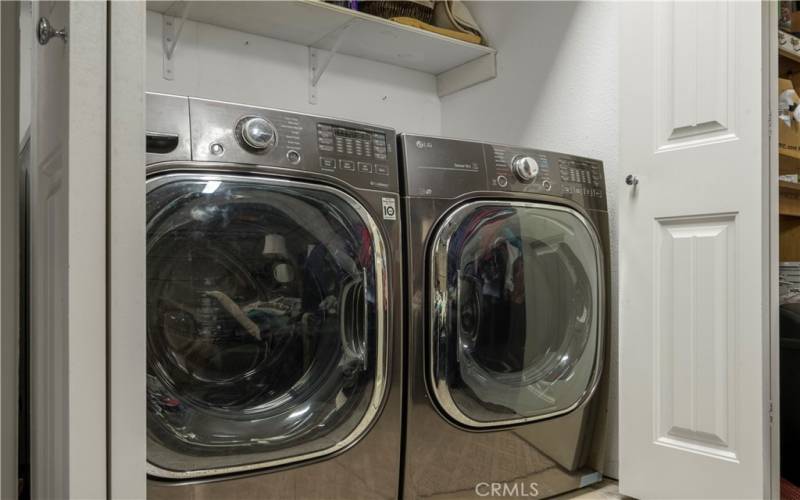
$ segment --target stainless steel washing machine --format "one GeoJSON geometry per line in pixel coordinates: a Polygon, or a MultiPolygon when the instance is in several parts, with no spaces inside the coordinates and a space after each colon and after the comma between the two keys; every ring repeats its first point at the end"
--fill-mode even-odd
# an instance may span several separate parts
{"type": "Polygon", "coordinates": [[[193,98],[147,94],[147,449],[149,498],[397,498],[401,437],[401,236],[395,131],[380,127],[270,109],[193,98]]]}
{"type": "Polygon", "coordinates": [[[603,167],[601,161],[526,148],[403,134],[399,138],[407,245],[407,383],[403,497],[412,498],[548,497],[601,480],[598,447],[602,438],[593,429],[602,419],[598,407],[606,345],[608,309],[608,224],[603,167]]]}

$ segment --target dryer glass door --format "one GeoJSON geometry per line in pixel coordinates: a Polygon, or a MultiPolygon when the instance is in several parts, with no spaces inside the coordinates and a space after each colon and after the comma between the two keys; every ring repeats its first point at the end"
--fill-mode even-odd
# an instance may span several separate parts
{"type": "Polygon", "coordinates": [[[293,181],[228,175],[172,174],[149,180],[147,200],[147,372],[149,473],[161,477],[182,479],[245,471],[320,457],[343,449],[362,437],[378,414],[385,391],[387,355],[385,248],[378,228],[366,210],[351,197],[337,190],[293,181]]]}
{"type": "Polygon", "coordinates": [[[466,204],[455,210],[441,225],[430,247],[430,310],[429,379],[432,391],[441,409],[459,424],[472,427],[487,427],[532,421],[566,413],[577,407],[591,395],[599,379],[603,305],[603,283],[600,245],[593,226],[578,212],[565,207],[533,203],[480,201],[466,204]]]}

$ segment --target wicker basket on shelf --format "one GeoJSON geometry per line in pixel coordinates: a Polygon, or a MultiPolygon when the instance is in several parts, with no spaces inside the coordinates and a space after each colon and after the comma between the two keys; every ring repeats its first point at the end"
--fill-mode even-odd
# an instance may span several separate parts
{"type": "Polygon", "coordinates": [[[358,10],[358,0],[324,0],[324,2],[341,7],[346,8],[353,10],[358,10]]]}
{"type": "Polygon", "coordinates": [[[358,2],[358,7],[360,11],[383,18],[389,19],[397,17],[410,17],[426,23],[431,23],[433,19],[434,5],[434,1],[415,1],[411,0],[403,1],[396,1],[367,0],[358,2]]]}

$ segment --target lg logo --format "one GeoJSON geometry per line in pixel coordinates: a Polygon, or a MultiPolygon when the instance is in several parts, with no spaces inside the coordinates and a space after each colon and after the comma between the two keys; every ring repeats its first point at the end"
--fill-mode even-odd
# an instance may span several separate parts
{"type": "Polygon", "coordinates": [[[516,482],[512,483],[488,482],[477,483],[474,489],[476,494],[481,497],[538,497],[539,493],[538,487],[538,483],[534,482],[528,483],[516,482]]]}

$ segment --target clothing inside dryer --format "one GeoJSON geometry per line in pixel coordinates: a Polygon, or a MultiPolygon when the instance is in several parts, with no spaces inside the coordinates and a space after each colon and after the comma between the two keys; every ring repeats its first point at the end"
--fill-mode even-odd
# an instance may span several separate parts
{"type": "Polygon", "coordinates": [[[444,315],[434,320],[439,332],[440,372],[444,374],[453,401],[462,413],[479,422],[490,422],[545,415],[566,409],[582,398],[592,382],[597,359],[599,326],[599,274],[597,248],[587,226],[570,211],[539,207],[483,204],[469,210],[442,232],[440,242],[446,256],[446,264],[434,256],[434,278],[436,284],[446,288],[439,290],[444,315]]]}
{"type": "Polygon", "coordinates": [[[374,236],[361,216],[341,196],[316,188],[224,177],[219,180],[180,179],[160,185],[148,193],[148,237],[147,272],[148,460],[160,468],[180,471],[217,468],[282,459],[328,448],[353,432],[369,409],[377,370],[376,295],[376,263],[374,236]]]}

